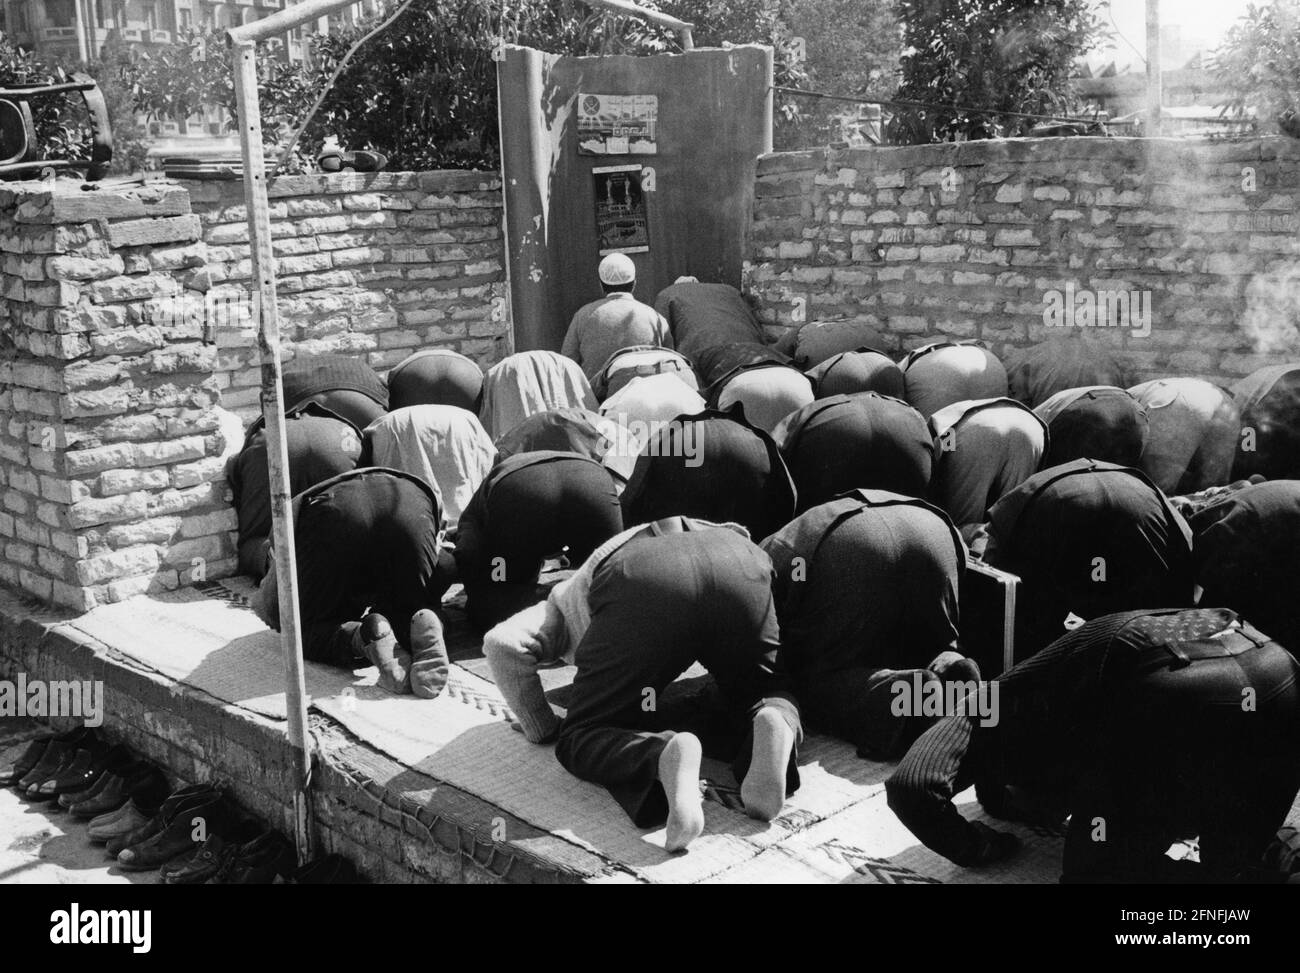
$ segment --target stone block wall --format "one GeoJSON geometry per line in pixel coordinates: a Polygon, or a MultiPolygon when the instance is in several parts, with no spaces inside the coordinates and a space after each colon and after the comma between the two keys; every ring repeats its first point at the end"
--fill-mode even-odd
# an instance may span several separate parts
{"type": "MultiPolygon", "coordinates": [[[[418,173],[331,174],[281,177],[269,189],[284,355],[335,353],[362,355],[381,372],[419,348],[449,347],[488,366],[506,355],[508,340],[500,178],[492,172],[443,171],[418,173]]],[[[201,182],[185,181],[206,242],[211,289],[207,298],[216,327],[216,377],[224,406],[246,418],[257,413],[260,375],[250,298],[251,264],[242,182],[201,182]]]]}
{"type": "Polygon", "coordinates": [[[201,226],[184,189],[162,185],[81,191],[75,182],[11,184],[0,191],[0,402],[4,425],[0,432],[0,580],[39,598],[79,608],[185,583],[196,572],[216,576],[233,567],[232,512],[224,500],[220,475],[225,439],[219,431],[219,394],[213,372],[216,350],[204,337],[201,226]]]}
{"type": "MultiPolygon", "coordinates": [[[[42,600],[78,609],[220,577],[235,571],[233,517],[223,459],[241,438],[224,407],[246,421],[257,415],[260,376],[241,183],[82,184],[77,180],[0,184],[0,582],[42,600]]],[[[420,347],[451,346],[487,365],[504,356],[510,339],[500,222],[500,182],[490,173],[323,174],[274,180],[271,196],[285,355],[335,353],[362,355],[381,371],[420,347]]]]}
{"type": "Polygon", "coordinates": [[[1190,140],[1063,138],[771,154],[759,162],[745,286],[773,338],[809,321],[846,321],[874,329],[892,352],[948,337],[984,339],[997,353],[1072,329],[1112,347],[1128,362],[1134,382],[1161,375],[1194,375],[1228,383],[1264,364],[1300,358],[1300,142],[1282,137],[1225,143],[1190,140]],[[1149,334],[1136,316],[1114,315],[1118,323],[1088,326],[1085,305],[1122,292],[1137,295],[1150,305],[1149,334]],[[1068,319],[1048,313],[1070,302],[1076,310],[1068,319]]]}

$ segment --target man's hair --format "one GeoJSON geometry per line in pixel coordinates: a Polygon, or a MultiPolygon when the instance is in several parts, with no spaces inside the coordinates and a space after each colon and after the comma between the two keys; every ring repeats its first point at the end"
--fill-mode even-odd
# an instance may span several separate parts
{"type": "Polygon", "coordinates": [[[602,282],[603,293],[607,295],[616,292],[623,292],[632,293],[635,286],[635,280],[622,284],[615,285],[607,284],[602,282]]]}

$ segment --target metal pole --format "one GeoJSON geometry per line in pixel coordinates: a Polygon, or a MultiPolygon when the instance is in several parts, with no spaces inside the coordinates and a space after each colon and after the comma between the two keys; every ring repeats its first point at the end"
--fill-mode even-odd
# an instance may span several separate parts
{"type": "Polygon", "coordinates": [[[764,57],[765,83],[766,91],[762,132],[763,154],[772,153],[774,145],[774,92],[775,88],[774,55],[774,50],[770,47],[765,50],[764,57]]]}
{"type": "Polygon", "coordinates": [[[311,859],[311,757],[308,745],[305,684],[296,573],[296,554],[293,537],[283,396],[276,283],[260,115],[255,43],[248,41],[234,41],[235,82],[255,292],[262,368],[262,405],[267,435],[267,451],[281,638],[286,677],[286,701],[288,738],[294,752],[294,830],[299,864],[311,859]]]}
{"type": "Polygon", "coordinates": [[[1146,0],[1146,38],[1148,125],[1147,135],[1153,137],[1162,134],[1162,87],[1159,14],[1159,0],[1146,0]]]}
{"type": "Polygon", "coordinates": [[[630,0],[586,0],[588,5],[603,8],[613,12],[637,17],[647,22],[668,28],[677,32],[683,49],[688,51],[693,49],[693,24],[659,11],[643,8],[630,0]]]}
{"type": "Polygon", "coordinates": [[[245,42],[255,42],[286,33],[291,29],[312,20],[325,21],[329,15],[354,4],[358,0],[306,0],[296,5],[286,7],[262,19],[243,25],[230,28],[227,32],[233,44],[238,45],[245,42]]]}

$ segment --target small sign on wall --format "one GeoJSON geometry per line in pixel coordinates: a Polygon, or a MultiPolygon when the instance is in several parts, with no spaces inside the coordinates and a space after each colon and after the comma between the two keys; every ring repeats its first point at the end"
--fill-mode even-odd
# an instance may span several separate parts
{"type": "Polygon", "coordinates": [[[648,216],[643,187],[643,171],[640,165],[593,167],[596,224],[599,252],[602,256],[612,253],[640,253],[649,252],[648,216]]]}
{"type": "Polygon", "coordinates": [[[652,95],[619,95],[578,93],[578,148],[581,155],[634,155],[657,154],[657,120],[658,98],[652,95]]]}

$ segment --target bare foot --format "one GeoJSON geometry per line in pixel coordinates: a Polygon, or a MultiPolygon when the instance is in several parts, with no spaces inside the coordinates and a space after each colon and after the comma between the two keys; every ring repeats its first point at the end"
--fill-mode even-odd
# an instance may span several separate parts
{"type": "Polygon", "coordinates": [[[665,846],[668,852],[683,851],[704,829],[704,818],[699,783],[703,748],[698,738],[692,733],[678,733],[667,743],[658,761],[659,778],[666,792],[669,808],[665,846]]]}
{"type": "Polygon", "coordinates": [[[761,820],[770,821],[778,815],[784,805],[788,763],[795,741],[795,732],[775,708],[763,707],[753,718],[753,746],[751,763],[741,787],[741,795],[747,815],[761,820]]]}

